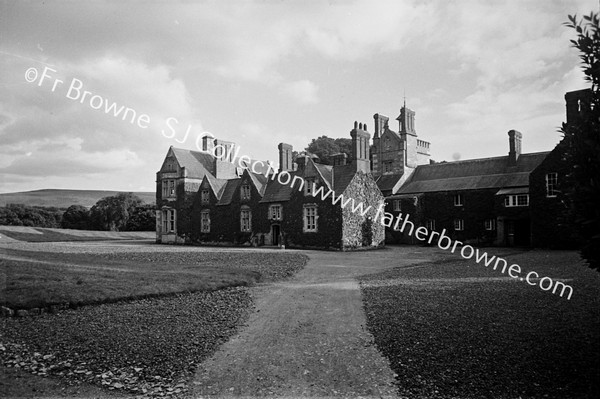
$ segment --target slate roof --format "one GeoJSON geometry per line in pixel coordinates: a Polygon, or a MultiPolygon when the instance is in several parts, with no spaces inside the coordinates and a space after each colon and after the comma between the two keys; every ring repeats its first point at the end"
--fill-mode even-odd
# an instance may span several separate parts
{"type": "Polygon", "coordinates": [[[294,176],[300,175],[299,171],[294,171],[289,173],[291,177],[290,184],[283,185],[278,182],[277,179],[273,180],[268,180],[263,197],[259,203],[265,203],[287,201],[291,198],[291,194],[294,190],[298,190],[298,186],[297,184],[293,187],[291,186],[294,176]]]}
{"type": "Polygon", "coordinates": [[[376,182],[379,189],[383,192],[390,191],[390,193],[403,175],[403,173],[397,173],[399,174],[395,174],[383,175],[377,178],[376,182]]]}
{"type": "Polygon", "coordinates": [[[265,192],[268,180],[269,179],[265,176],[261,174],[258,174],[250,172],[248,174],[250,178],[253,182],[259,192],[260,196],[263,197],[265,192]]]}
{"type": "Polygon", "coordinates": [[[217,198],[217,199],[221,199],[223,193],[226,185],[227,184],[227,180],[223,179],[218,179],[214,177],[210,174],[206,174],[205,178],[206,178],[213,190],[217,198]]]}
{"type": "Polygon", "coordinates": [[[208,173],[214,175],[215,172],[214,167],[214,157],[211,155],[206,153],[171,147],[173,153],[178,162],[180,167],[185,167],[187,173],[187,177],[197,178],[201,179],[208,173]]]}
{"type": "Polygon", "coordinates": [[[344,165],[340,165],[333,168],[333,189],[336,195],[342,194],[350,183],[356,173],[356,166],[352,164],[348,164],[344,165]]]}
{"type": "Polygon", "coordinates": [[[240,185],[241,181],[240,177],[235,179],[231,179],[226,181],[227,182],[223,190],[222,196],[217,203],[217,205],[227,205],[231,204],[232,199],[235,192],[240,185]]]}
{"type": "Polygon", "coordinates": [[[321,176],[324,180],[328,188],[332,188],[333,178],[333,166],[329,165],[314,163],[314,165],[317,170],[320,174],[321,176]]]}
{"type": "Polygon", "coordinates": [[[403,194],[427,192],[483,189],[492,188],[525,187],[529,185],[529,175],[545,158],[550,152],[540,152],[520,155],[515,166],[509,166],[508,156],[478,159],[418,166],[408,182],[401,187],[397,194],[403,194]]]}

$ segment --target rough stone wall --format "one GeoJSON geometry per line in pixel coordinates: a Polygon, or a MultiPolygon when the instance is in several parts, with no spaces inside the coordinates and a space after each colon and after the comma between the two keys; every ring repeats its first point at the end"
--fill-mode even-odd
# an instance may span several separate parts
{"type": "Polygon", "coordinates": [[[374,221],[375,215],[379,206],[384,203],[384,198],[371,175],[360,172],[357,172],[343,194],[346,199],[350,198],[354,200],[354,205],[358,205],[362,201],[364,209],[371,207],[370,211],[363,216],[360,211],[356,212],[352,212],[352,201],[342,210],[342,249],[354,249],[362,247],[377,247],[384,244],[385,238],[385,229],[380,220],[374,221]],[[370,219],[371,223],[366,221],[370,219]],[[370,231],[369,235],[366,230],[370,231]],[[371,240],[368,239],[370,235],[371,240]],[[372,241],[368,243],[365,241],[372,241]]]}

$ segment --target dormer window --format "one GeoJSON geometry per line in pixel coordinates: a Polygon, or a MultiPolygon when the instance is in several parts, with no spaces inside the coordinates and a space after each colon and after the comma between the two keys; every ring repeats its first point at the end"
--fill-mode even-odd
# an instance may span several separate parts
{"type": "Polygon", "coordinates": [[[313,177],[307,177],[306,179],[305,177],[304,194],[307,195],[312,195],[314,191],[314,186],[316,183],[316,179],[313,177]]]}
{"type": "Polygon", "coordinates": [[[205,189],[204,188],[201,192],[201,203],[205,205],[210,203],[210,194],[209,190],[205,189]]]}
{"type": "Polygon", "coordinates": [[[241,186],[241,199],[244,200],[250,200],[251,196],[251,190],[250,185],[246,184],[245,184],[241,186]]]}

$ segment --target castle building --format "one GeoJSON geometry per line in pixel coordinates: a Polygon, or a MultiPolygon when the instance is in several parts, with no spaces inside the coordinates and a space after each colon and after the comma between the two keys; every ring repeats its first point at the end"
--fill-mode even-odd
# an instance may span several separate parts
{"type": "MultiPolygon", "coordinates": [[[[279,143],[279,168],[244,156],[236,160],[235,143],[204,137],[202,151],[192,151],[171,147],[157,175],[156,241],[160,243],[189,243],[277,245],[300,248],[350,249],[379,247],[385,243],[417,243],[412,235],[374,221],[374,211],[381,206],[395,217],[400,213],[410,216],[411,222],[436,231],[445,230],[448,237],[470,244],[514,246],[571,247],[577,244],[577,237],[565,213],[564,183],[569,166],[564,157],[566,144],[561,142],[550,152],[522,153],[523,134],[515,130],[508,131],[508,154],[496,157],[437,163],[430,160],[430,143],[418,138],[415,126],[415,113],[404,104],[400,111],[398,132],[391,130],[386,116],[375,113],[373,142],[365,124],[355,122],[350,134],[352,141],[352,161],[348,163],[346,154],[335,154],[332,165],[323,165],[306,153],[292,161],[292,145],[279,143]],[[349,207],[314,194],[314,187],[354,201],[349,207]],[[353,212],[352,208],[360,203],[372,212],[353,212]]],[[[568,124],[574,121],[589,101],[589,89],[566,94],[568,124]]]]}

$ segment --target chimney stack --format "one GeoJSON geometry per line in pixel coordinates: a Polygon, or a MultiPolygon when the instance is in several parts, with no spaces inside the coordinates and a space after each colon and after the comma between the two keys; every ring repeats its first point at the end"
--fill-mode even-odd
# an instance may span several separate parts
{"type": "Polygon", "coordinates": [[[509,161],[509,165],[512,166],[516,165],[518,158],[521,153],[521,148],[522,134],[515,130],[511,130],[508,132],[509,140],[509,155],[508,153],[509,161]]]}
{"type": "Polygon", "coordinates": [[[347,154],[343,153],[332,154],[333,164],[333,166],[342,166],[347,164],[347,154]]]}
{"type": "Polygon", "coordinates": [[[378,139],[383,133],[385,129],[388,124],[389,118],[383,115],[376,113],[373,117],[374,119],[374,123],[375,127],[373,139],[378,139]]]}
{"type": "Polygon", "coordinates": [[[293,163],[292,156],[293,148],[291,145],[284,143],[279,143],[278,147],[279,151],[279,172],[286,171],[293,171],[293,163]]]}
{"type": "Polygon", "coordinates": [[[350,133],[352,140],[352,156],[353,160],[352,162],[355,166],[357,171],[362,171],[366,173],[370,173],[369,145],[370,135],[367,131],[366,124],[355,122],[354,121],[354,127],[350,133]]]}
{"type": "Polygon", "coordinates": [[[296,163],[298,168],[298,170],[303,171],[306,166],[307,162],[307,161],[309,157],[306,153],[301,153],[303,154],[299,154],[296,159],[296,163]]]}

